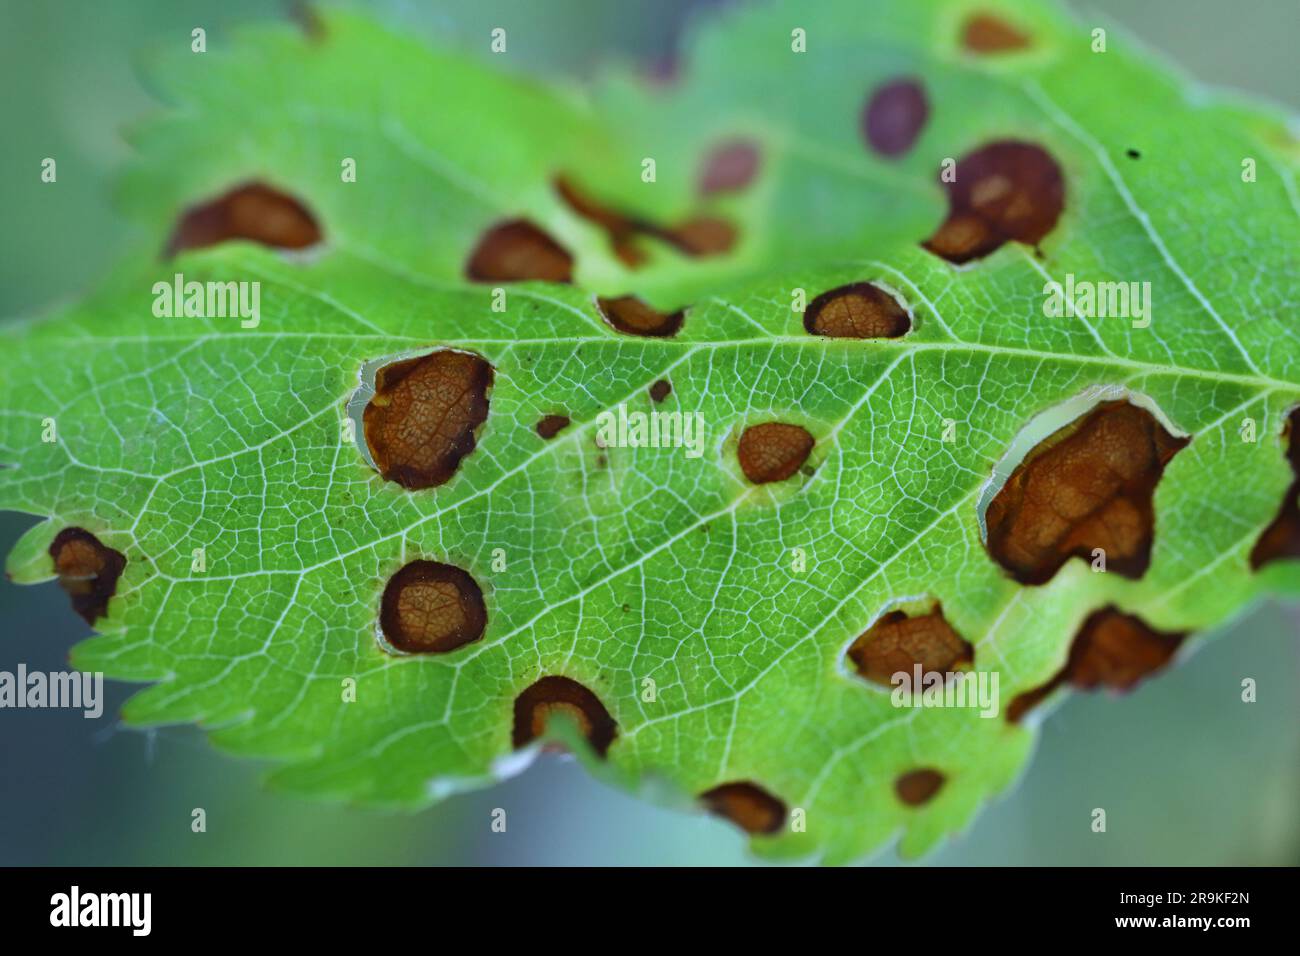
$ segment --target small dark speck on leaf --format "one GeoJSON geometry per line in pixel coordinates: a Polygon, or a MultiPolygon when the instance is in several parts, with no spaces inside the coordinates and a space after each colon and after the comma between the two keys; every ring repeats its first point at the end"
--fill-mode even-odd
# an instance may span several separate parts
{"type": "Polygon", "coordinates": [[[536,430],[539,436],[544,439],[549,440],[570,424],[570,418],[564,415],[552,414],[544,417],[537,423],[536,430]]]}
{"type": "Polygon", "coordinates": [[[910,806],[920,806],[931,800],[942,787],[946,778],[941,772],[930,768],[921,768],[901,775],[895,782],[895,791],[901,801],[910,806]]]}

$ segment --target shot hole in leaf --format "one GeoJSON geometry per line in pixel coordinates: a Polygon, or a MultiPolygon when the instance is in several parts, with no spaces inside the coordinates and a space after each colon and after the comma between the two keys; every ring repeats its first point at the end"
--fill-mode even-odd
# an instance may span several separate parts
{"type": "Polygon", "coordinates": [[[883,615],[852,643],[847,652],[850,663],[861,677],[885,687],[892,686],[892,676],[902,671],[912,677],[915,666],[920,665],[923,675],[934,672],[947,673],[974,661],[974,647],[953,629],[944,616],[941,606],[936,602],[927,612],[910,615],[902,610],[894,610],[883,615]]]}
{"type": "Polygon", "coordinates": [[[1138,617],[1109,606],[1089,615],[1072,641],[1066,665],[1046,684],[1015,696],[1005,712],[1009,722],[1018,723],[1025,714],[1059,687],[1066,684],[1084,690],[1106,687],[1119,692],[1132,690],[1138,683],[1162,670],[1170,661],[1185,638],[1186,633],[1168,633],[1155,630],[1138,617]]]}
{"type": "Polygon", "coordinates": [[[1149,565],[1154,536],[1154,493],[1168,461],[1191,440],[1173,436],[1148,409],[1124,400],[1106,402],[1045,438],[1025,456],[990,502],[985,515],[988,553],[1014,578],[1023,584],[1038,585],[1048,582],[1071,556],[1091,560],[1096,549],[1104,551],[1107,571],[1139,579],[1149,565]]]}

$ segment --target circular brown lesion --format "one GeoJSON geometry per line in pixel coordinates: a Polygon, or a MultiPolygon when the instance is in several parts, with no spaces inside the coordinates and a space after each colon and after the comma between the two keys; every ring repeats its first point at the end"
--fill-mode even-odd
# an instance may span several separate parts
{"type": "Polygon", "coordinates": [[[967,51],[980,54],[999,53],[1016,50],[1024,49],[1030,46],[1030,37],[999,17],[987,12],[978,12],[971,15],[963,24],[961,39],[962,45],[967,51]]]}
{"type": "Polygon", "coordinates": [[[572,719],[595,753],[603,759],[617,735],[617,724],[597,695],[580,683],[563,675],[548,675],[541,678],[519,694],[515,700],[512,739],[513,746],[518,749],[543,736],[549,721],[555,714],[563,714],[572,719]]]}
{"type": "Polygon", "coordinates": [[[895,782],[895,791],[900,800],[908,806],[921,806],[932,800],[942,787],[947,779],[940,771],[930,768],[919,768],[900,775],[895,782]]]}
{"type": "Polygon", "coordinates": [[[757,174],[760,162],[760,153],[757,144],[748,139],[738,138],[721,142],[709,152],[703,163],[698,187],[700,194],[706,196],[743,190],[753,181],[757,174]]]}
{"type": "Polygon", "coordinates": [[[770,835],[781,831],[788,814],[786,804],[753,781],[737,781],[722,784],[702,793],[699,798],[709,812],[729,820],[748,833],[756,835],[770,835]]]}
{"type": "Polygon", "coordinates": [[[573,256],[551,236],[530,221],[518,219],[500,223],[485,231],[468,259],[465,271],[468,279],[478,282],[513,282],[533,280],[560,283],[572,282],[573,256]]]}
{"type": "Polygon", "coordinates": [[[910,150],[923,131],[929,115],[929,105],[923,85],[915,78],[906,77],[896,79],[881,85],[873,90],[863,109],[861,124],[863,133],[869,146],[879,155],[892,159],[901,156],[910,150]]]}
{"type": "Polygon", "coordinates": [[[742,471],[747,479],[756,484],[762,484],[782,481],[791,477],[803,466],[815,444],[813,436],[802,426],[778,422],[767,422],[747,427],[741,435],[737,449],[737,456],[742,471]]]}
{"type": "Polygon", "coordinates": [[[953,181],[940,181],[947,193],[949,211],[946,219],[922,247],[957,265],[988,255],[1010,240],[1036,246],[1055,226],[1064,208],[1065,194],[1064,177],[1055,159],[1042,147],[1026,142],[1008,140],[991,143],[966,155],[958,162],[953,181]]]}
{"type": "Polygon", "coordinates": [[[804,314],[804,328],[811,334],[834,338],[899,338],[911,330],[911,316],[893,295],[873,283],[857,282],[834,288],[817,296],[808,305],[804,314]]]}
{"type": "Polygon", "coordinates": [[[535,427],[538,435],[545,440],[549,440],[570,424],[571,420],[567,415],[557,414],[549,414],[540,419],[535,427]]]}
{"type": "Polygon", "coordinates": [[[847,652],[850,661],[859,675],[882,686],[892,686],[892,676],[901,672],[912,676],[916,666],[920,666],[923,674],[952,672],[960,666],[973,663],[975,648],[955,631],[947,621],[940,605],[936,603],[929,612],[910,616],[900,609],[883,615],[855,640],[847,652]]]}
{"type": "Polygon", "coordinates": [[[385,478],[412,490],[438,486],[451,479],[463,459],[475,449],[477,431],[487,418],[489,406],[488,396],[494,374],[491,365],[478,355],[452,350],[443,350],[384,366],[376,372],[375,393],[363,412],[363,428],[367,446],[378,471],[385,478]]]}
{"type": "Polygon", "coordinates": [[[716,215],[700,215],[688,219],[679,225],[671,227],[647,229],[650,233],[668,242],[685,255],[701,258],[724,254],[732,250],[739,238],[738,230],[731,222],[716,215]]]}
{"type": "Polygon", "coordinates": [[[407,564],[391,577],[382,596],[380,619],[381,629],[387,643],[397,650],[411,654],[446,653],[480,639],[486,627],[487,613],[481,589],[473,577],[461,568],[430,560],[417,560],[407,564]]]}
{"type": "Polygon", "coordinates": [[[322,231],[315,217],[301,200],[285,192],[259,182],[250,182],[238,186],[216,198],[186,209],[169,238],[164,254],[169,257],[183,250],[209,247],[229,240],[247,240],[270,247],[297,250],[315,245],[322,240],[322,231]]]}
{"type": "Polygon", "coordinates": [[[624,334],[660,338],[671,337],[679,331],[684,321],[684,309],[668,313],[657,311],[638,298],[630,295],[617,297],[598,297],[596,301],[601,315],[611,327],[624,334]]]}

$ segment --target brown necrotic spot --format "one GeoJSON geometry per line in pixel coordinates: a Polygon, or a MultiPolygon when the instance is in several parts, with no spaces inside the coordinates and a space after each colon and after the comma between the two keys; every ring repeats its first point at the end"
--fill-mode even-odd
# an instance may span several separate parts
{"type": "Polygon", "coordinates": [[[299,199],[260,183],[249,183],[237,187],[212,201],[186,209],[168,241],[164,254],[170,256],[182,250],[208,247],[228,240],[248,240],[274,248],[301,249],[320,242],[322,233],[314,217],[299,199]]]}
{"type": "Polygon", "coordinates": [[[986,516],[988,548],[993,558],[1023,584],[1045,584],[1072,555],[1090,559],[1097,548],[1104,550],[1107,569],[1132,578],[1140,577],[1148,567],[1154,532],[1153,494],[1167,463],[1190,439],[1171,436],[1149,411],[1123,400],[1100,404],[1092,412],[1048,437],[1027,455],[989,505],[986,516]]]}
{"type": "Polygon", "coordinates": [[[836,338],[897,338],[910,331],[911,321],[907,312],[892,295],[872,283],[860,282],[835,288],[816,297],[809,304],[804,313],[804,326],[808,333],[836,338]]]}
{"type": "Polygon", "coordinates": [[[727,252],[734,246],[738,232],[730,222],[715,216],[701,216],[690,219],[679,226],[665,229],[653,228],[647,230],[669,242],[680,251],[692,257],[706,257],[727,252]]]}
{"type": "Polygon", "coordinates": [[[666,380],[661,379],[653,383],[649,390],[649,394],[652,400],[656,403],[660,403],[672,392],[672,385],[666,380]]]}
{"type": "Polygon", "coordinates": [[[742,190],[752,182],[758,171],[760,154],[757,145],[748,140],[736,139],[719,144],[709,153],[704,162],[700,177],[699,192],[705,196],[742,190]]]}
{"type": "Polygon", "coordinates": [[[645,256],[635,243],[637,237],[643,235],[655,237],[672,245],[685,254],[698,257],[718,254],[731,250],[737,238],[736,228],[727,221],[715,216],[700,216],[690,219],[678,226],[662,226],[638,217],[624,214],[598,202],[580,190],[569,177],[560,176],[553,180],[557,193],[573,212],[601,228],[607,233],[611,247],[617,257],[630,268],[636,268],[644,262],[645,256]]]}
{"type": "Polygon", "coordinates": [[[785,803],[756,784],[748,781],[725,783],[701,794],[700,799],[711,813],[729,820],[750,834],[773,834],[781,829],[788,814],[785,803]]]}
{"type": "Polygon", "coordinates": [[[1042,147],[1018,141],[999,141],[978,149],[959,160],[954,181],[942,183],[948,194],[949,212],[945,221],[923,247],[957,265],[990,254],[1009,240],[1036,246],[1054,227],[1064,207],[1065,190],[1063,176],[1057,163],[1042,147]]]}
{"type": "Polygon", "coordinates": [[[545,439],[549,440],[570,424],[570,417],[563,415],[547,415],[537,422],[536,429],[538,435],[545,439]]]}
{"type": "Polygon", "coordinates": [[[83,529],[74,527],[62,530],[55,536],[48,549],[60,584],[68,595],[74,611],[91,625],[99,618],[107,615],[108,602],[115,593],[117,582],[125,566],[127,558],[122,553],[104,545],[93,534],[83,529]]]}
{"type": "Polygon", "coordinates": [[[996,16],[986,13],[977,13],[968,18],[963,26],[962,45],[969,51],[977,53],[994,53],[1027,48],[1029,44],[1029,37],[996,16]]]}
{"type": "Polygon", "coordinates": [[[946,777],[940,772],[930,768],[919,768],[900,775],[895,782],[895,791],[900,800],[909,806],[920,806],[931,800],[943,786],[946,777]]]}
{"type": "Polygon", "coordinates": [[[488,392],[493,380],[493,368],[478,355],[443,349],[424,356],[392,363],[377,370],[374,395],[363,412],[363,425],[367,445],[380,475],[411,490],[441,485],[451,478],[463,458],[475,449],[476,431],[488,417],[488,392]]]}
{"type": "Polygon", "coordinates": [[[681,310],[670,313],[662,313],[652,308],[633,295],[609,298],[597,298],[597,305],[603,317],[615,329],[626,334],[653,337],[671,337],[682,327],[685,312],[681,310]]]}
{"type": "Polygon", "coordinates": [[[802,426],[776,422],[769,422],[747,427],[739,439],[737,455],[742,471],[752,483],[761,484],[785,480],[797,472],[804,463],[815,444],[813,436],[802,426]]]}
{"type": "Polygon", "coordinates": [[[636,268],[644,261],[645,255],[635,246],[635,239],[640,227],[636,220],[598,202],[585,193],[568,177],[562,175],[555,178],[554,186],[558,195],[575,214],[599,227],[606,232],[613,252],[628,268],[636,268]]]}
{"type": "Polygon", "coordinates": [[[596,695],[580,683],[567,677],[550,674],[529,686],[515,700],[512,739],[517,750],[543,735],[551,715],[562,712],[573,719],[596,754],[604,758],[617,733],[617,724],[596,695]]]}
{"type": "Polygon", "coordinates": [[[875,89],[871,94],[863,110],[861,122],[863,133],[870,147],[877,153],[887,157],[897,157],[910,150],[923,129],[929,115],[929,107],[924,88],[916,79],[906,78],[891,81],[875,89]]]}
{"type": "Polygon", "coordinates": [[[938,604],[927,613],[910,616],[902,611],[893,611],[884,615],[854,641],[847,653],[860,676],[884,686],[890,686],[893,675],[902,671],[912,677],[916,665],[921,666],[923,674],[934,672],[951,672],[961,665],[974,662],[974,650],[971,644],[960,637],[946,620],[938,604]]]}
{"type": "Polygon", "coordinates": [[[1016,696],[1008,707],[1007,718],[1014,723],[1058,687],[1066,684],[1085,690],[1106,687],[1116,691],[1129,691],[1144,679],[1155,674],[1167,665],[1185,638],[1185,633],[1168,633],[1155,630],[1138,617],[1126,614],[1111,606],[1091,614],[1084,622],[1072,643],[1066,666],[1046,684],[1016,696]]]}
{"type": "Polygon", "coordinates": [[[449,652],[481,638],[486,625],[486,610],[481,589],[467,572],[454,566],[427,560],[417,560],[407,564],[391,577],[382,596],[380,622],[385,641],[398,650],[413,654],[449,652]]]}
{"type": "Polygon", "coordinates": [[[572,278],[573,259],[569,252],[545,232],[530,222],[520,219],[498,224],[483,234],[467,262],[466,275],[470,280],[478,282],[510,282],[535,280],[568,284],[572,278]]]}
{"type": "Polygon", "coordinates": [[[1300,407],[1289,415],[1283,436],[1288,445],[1287,457],[1295,475],[1295,479],[1285,492],[1279,513],[1262,534],[1253,548],[1250,556],[1251,566],[1256,570],[1268,563],[1275,560],[1300,558],[1300,407]]]}

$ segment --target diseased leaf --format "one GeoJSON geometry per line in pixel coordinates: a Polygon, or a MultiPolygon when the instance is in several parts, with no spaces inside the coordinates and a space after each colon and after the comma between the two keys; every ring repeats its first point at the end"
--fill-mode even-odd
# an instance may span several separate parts
{"type": "Polygon", "coordinates": [[[223,749],[278,760],[275,785],[369,804],[417,807],[518,770],[545,738],[576,746],[591,769],[633,787],[654,776],[746,829],[762,854],[849,862],[899,834],[905,854],[923,853],[1016,778],[1056,686],[1131,686],[1262,595],[1300,593],[1300,565],[1285,540],[1296,493],[1283,422],[1300,398],[1300,349],[1289,277],[1298,244],[1295,141],[1266,109],[1211,99],[1114,37],[1099,54],[1086,28],[1036,4],[894,1],[864,15],[854,3],[762,6],[724,13],[694,34],[677,84],[652,88],[619,74],[585,96],[391,35],[361,18],[326,15],[314,40],[286,28],[259,28],[224,50],[163,67],[159,84],[175,107],[135,133],[140,156],[123,193],[153,238],[96,295],[54,319],[7,327],[0,423],[0,506],[48,517],[17,544],[8,565],[16,581],[60,578],[102,633],[74,649],[76,666],[153,684],[130,700],[125,717],[136,724],[199,721],[223,749]],[[998,676],[999,710],[895,707],[886,673],[907,664],[998,676]],[[258,282],[258,315],[160,317],[154,307],[180,273],[186,282],[258,282]],[[1050,307],[1052,284],[1139,283],[1123,317],[1050,307]],[[678,445],[629,447],[608,424],[652,412],[675,413],[678,445]],[[1097,548],[1116,550],[1114,567],[1098,574],[1097,548]]]}

